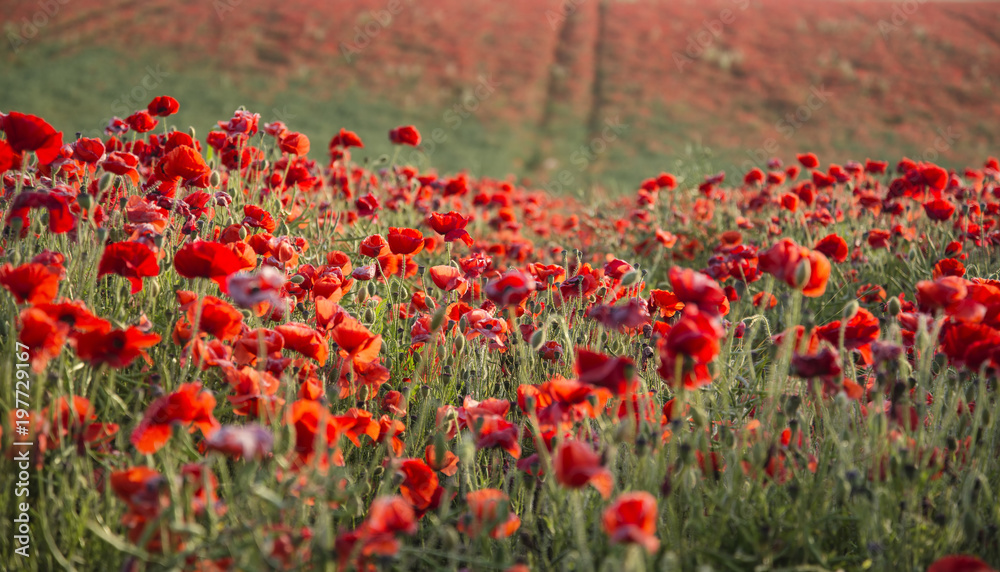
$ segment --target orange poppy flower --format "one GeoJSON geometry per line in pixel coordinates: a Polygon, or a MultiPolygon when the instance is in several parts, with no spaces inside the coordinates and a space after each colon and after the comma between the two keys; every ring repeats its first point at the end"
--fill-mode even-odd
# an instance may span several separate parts
{"type": "Polygon", "coordinates": [[[641,545],[650,553],[656,552],[660,543],[655,535],[658,517],[657,502],[652,495],[644,491],[621,494],[604,512],[602,516],[603,528],[614,543],[633,543],[641,545]]]}
{"type": "Polygon", "coordinates": [[[470,511],[461,517],[457,525],[459,531],[474,537],[486,531],[494,539],[507,538],[517,531],[520,526],[521,522],[518,516],[509,510],[509,500],[507,495],[496,489],[489,488],[471,492],[466,495],[466,502],[470,511]]]}
{"type": "Polygon", "coordinates": [[[561,484],[574,489],[581,488],[589,484],[593,486],[605,499],[610,498],[613,486],[613,477],[610,471],[602,465],[600,456],[586,444],[580,441],[572,440],[567,440],[562,442],[557,451],[553,462],[557,481],[561,484]]]}
{"type": "Polygon", "coordinates": [[[0,265],[0,284],[13,295],[18,303],[27,303],[35,304],[51,302],[55,298],[59,285],[59,275],[52,272],[43,263],[31,262],[15,267],[8,263],[0,265]]]}
{"type": "Polygon", "coordinates": [[[172,436],[174,425],[178,424],[188,427],[190,432],[200,430],[203,436],[208,437],[221,426],[212,414],[217,401],[212,393],[203,389],[201,383],[184,383],[175,392],[157,399],[147,409],[141,421],[131,435],[130,441],[140,453],[147,454],[154,453],[162,448],[172,436]]]}

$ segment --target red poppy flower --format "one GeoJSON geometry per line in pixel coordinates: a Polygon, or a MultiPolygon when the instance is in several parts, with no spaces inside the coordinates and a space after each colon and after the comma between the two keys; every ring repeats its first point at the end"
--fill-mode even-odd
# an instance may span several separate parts
{"type": "Polygon", "coordinates": [[[38,158],[39,164],[46,165],[58,158],[63,144],[62,133],[55,130],[52,126],[42,119],[36,116],[23,114],[19,112],[13,111],[6,115],[0,114],[0,126],[6,135],[6,140],[16,155],[29,151],[34,151],[38,158]]]}
{"type": "Polygon", "coordinates": [[[78,334],[75,338],[75,349],[78,357],[96,367],[102,364],[106,364],[114,368],[123,368],[127,366],[137,357],[142,356],[145,360],[150,361],[144,349],[154,346],[161,340],[160,336],[154,333],[145,334],[138,328],[133,326],[123,330],[115,330],[105,331],[97,330],[78,334]]]}
{"type": "Polygon", "coordinates": [[[138,133],[145,133],[152,130],[157,126],[158,122],[147,110],[140,110],[127,117],[125,120],[126,122],[132,130],[138,133]]]}
{"type": "Polygon", "coordinates": [[[658,517],[657,503],[652,495],[644,491],[621,494],[603,513],[602,520],[604,530],[614,543],[635,543],[641,545],[651,554],[659,548],[659,541],[655,535],[658,517]]]}
{"type": "Polygon", "coordinates": [[[939,559],[930,565],[926,572],[997,572],[983,561],[975,557],[966,555],[951,555],[939,559]]]}
{"type": "Polygon", "coordinates": [[[94,422],[97,418],[93,407],[87,398],[79,396],[71,396],[58,398],[50,408],[43,409],[41,417],[45,420],[45,436],[57,444],[69,438],[80,438],[82,442],[98,446],[106,443],[118,432],[118,425],[113,423],[102,423],[94,422]]]}
{"type": "Polygon", "coordinates": [[[802,354],[796,353],[791,360],[791,366],[795,375],[804,378],[819,378],[824,380],[837,381],[842,377],[842,369],[838,352],[829,346],[825,346],[817,352],[802,354]]]}
{"type": "Polygon", "coordinates": [[[439,484],[439,480],[434,470],[420,459],[406,459],[401,461],[397,470],[403,477],[403,481],[400,485],[400,492],[404,499],[411,503],[418,513],[436,508],[440,501],[443,490],[439,484]]]}
{"type": "Polygon", "coordinates": [[[669,272],[669,278],[675,294],[678,300],[686,305],[693,305],[698,307],[701,311],[713,316],[725,315],[729,308],[728,300],[724,291],[715,280],[705,274],[689,269],[678,267],[672,267],[669,272]]]}
{"type": "Polygon", "coordinates": [[[217,121],[219,127],[226,131],[229,136],[242,135],[252,136],[258,132],[258,126],[260,118],[260,114],[247,111],[242,109],[238,109],[234,113],[233,117],[228,121],[217,121]]]}
{"type": "Polygon", "coordinates": [[[580,441],[572,440],[566,440],[559,446],[553,461],[557,482],[570,488],[581,488],[589,484],[594,486],[605,499],[610,498],[613,486],[613,478],[611,472],[602,465],[600,456],[586,444],[580,441]]]}
{"type": "Polygon", "coordinates": [[[408,228],[402,228],[390,227],[387,240],[390,251],[394,254],[407,255],[413,255],[419,253],[424,247],[423,235],[419,230],[408,228]]]}
{"type": "Polygon", "coordinates": [[[35,304],[51,302],[58,292],[60,277],[43,264],[35,262],[31,262],[15,267],[7,262],[0,267],[0,284],[13,295],[17,302],[35,304]]]}
{"type": "Polygon", "coordinates": [[[581,382],[607,389],[617,396],[633,392],[638,380],[635,364],[627,357],[612,357],[580,347],[582,348],[577,348],[577,358],[575,367],[578,378],[581,382]]]}
{"type": "Polygon", "coordinates": [[[363,256],[374,258],[382,256],[389,253],[389,245],[381,235],[376,234],[366,237],[360,244],[359,249],[359,253],[363,256]]]}
{"type": "Polygon", "coordinates": [[[298,132],[291,132],[286,134],[279,139],[278,146],[281,151],[290,155],[302,156],[306,156],[310,149],[310,142],[307,136],[298,132]]]}
{"type": "Polygon", "coordinates": [[[519,427],[499,415],[489,414],[482,414],[470,419],[469,423],[473,429],[477,429],[476,440],[476,449],[486,449],[499,447],[516,459],[520,457],[522,449],[519,442],[520,434],[519,427]]]}
{"type": "Polygon", "coordinates": [[[359,364],[368,364],[377,360],[382,344],[382,337],[373,333],[357,319],[345,314],[341,320],[334,326],[330,333],[331,340],[338,346],[340,356],[359,364]]]}
{"type": "Polygon", "coordinates": [[[306,324],[292,322],[278,326],[274,329],[284,338],[284,347],[297,352],[304,356],[316,360],[320,365],[324,365],[329,354],[329,348],[321,333],[306,324]]]}
{"type": "Polygon", "coordinates": [[[506,494],[496,489],[489,488],[471,492],[466,495],[466,503],[470,511],[461,517],[456,527],[459,531],[473,537],[487,531],[491,537],[497,539],[510,537],[520,526],[521,522],[518,516],[509,510],[509,500],[506,494]]]}
{"type": "Polygon", "coordinates": [[[501,276],[487,283],[485,291],[488,298],[501,307],[514,306],[521,306],[532,294],[536,288],[535,280],[528,274],[513,267],[501,276]]]}
{"type": "Polygon", "coordinates": [[[830,261],[822,253],[797,245],[792,239],[784,239],[759,255],[759,267],[761,271],[769,273],[793,288],[800,289],[805,297],[819,297],[825,292],[831,269],[830,261]]]}
{"type": "Polygon", "coordinates": [[[446,214],[432,213],[428,219],[428,223],[435,232],[444,236],[445,242],[452,242],[456,240],[460,240],[471,246],[473,242],[472,238],[465,229],[471,218],[463,217],[459,212],[452,211],[446,214]]]}
{"type": "Polygon", "coordinates": [[[449,265],[432,266],[429,271],[432,280],[438,288],[447,291],[458,290],[460,295],[464,295],[468,287],[468,283],[459,269],[449,265]]]}
{"type": "Polygon", "coordinates": [[[177,391],[157,399],[147,409],[141,421],[131,435],[130,441],[140,453],[147,454],[155,453],[165,445],[173,433],[175,423],[188,428],[190,433],[199,429],[204,437],[210,436],[221,426],[212,414],[217,401],[210,391],[204,390],[200,383],[185,383],[180,386],[177,391]]]}
{"type": "Polygon", "coordinates": [[[157,96],[148,104],[147,109],[148,113],[153,116],[163,117],[167,117],[176,113],[179,111],[179,103],[175,98],[168,96],[157,96]]]}
{"type": "Polygon", "coordinates": [[[425,462],[436,471],[448,476],[452,476],[457,473],[459,460],[457,455],[444,448],[439,454],[435,445],[428,445],[425,450],[425,462]]]}
{"type": "Polygon", "coordinates": [[[823,254],[835,262],[842,263],[846,260],[849,253],[848,246],[845,240],[837,234],[830,234],[817,242],[814,247],[815,250],[823,254]]]}
{"type": "Polygon", "coordinates": [[[20,169],[22,159],[22,155],[14,150],[12,146],[5,140],[0,140],[0,175],[10,170],[20,169]]]}
{"type": "Polygon", "coordinates": [[[808,169],[814,169],[819,166],[819,161],[817,157],[814,153],[806,153],[804,154],[798,154],[796,157],[800,164],[804,167],[808,169]]]}
{"type": "Polygon", "coordinates": [[[27,236],[28,228],[28,214],[31,209],[42,208],[47,209],[49,220],[48,225],[49,231],[55,234],[62,234],[73,230],[76,225],[76,218],[71,210],[70,197],[60,192],[43,192],[23,190],[13,198],[6,221],[9,225],[14,218],[21,218],[25,223],[22,233],[22,237],[27,236]]]}
{"type": "Polygon", "coordinates": [[[360,137],[354,132],[341,128],[337,135],[332,138],[329,144],[331,151],[336,148],[347,148],[352,147],[363,148],[364,146],[360,137]]]}
{"type": "MultiPolygon", "coordinates": [[[[879,321],[871,312],[864,308],[860,308],[844,327],[844,345],[846,349],[858,349],[878,339],[880,332],[879,321]]],[[[815,332],[818,337],[827,341],[834,346],[838,346],[840,338],[841,320],[836,320],[825,325],[816,328],[815,332]]]]}
{"type": "Polygon", "coordinates": [[[415,127],[411,126],[401,126],[390,130],[389,135],[390,141],[394,144],[408,145],[416,147],[421,143],[421,136],[415,127]]]}
{"type": "Polygon", "coordinates": [[[110,480],[112,490],[128,507],[130,512],[145,518],[153,518],[158,515],[161,510],[167,506],[167,499],[163,496],[166,490],[166,481],[160,473],[150,467],[140,466],[120,471],[112,472],[110,480]]]}
{"type": "Polygon", "coordinates": [[[966,273],[966,269],[962,262],[953,258],[945,258],[936,263],[933,269],[932,276],[935,280],[944,276],[964,277],[966,273]]]}
{"type": "Polygon", "coordinates": [[[182,276],[188,278],[209,278],[223,288],[227,277],[234,273],[245,269],[245,264],[227,245],[216,242],[211,242],[199,240],[187,243],[178,250],[173,261],[175,270],[182,276]]]}
{"type": "Polygon", "coordinates": [[[948,219],[952,216],[956,209],[955,205],[945,199],[938,198],[924,203],[922,205],[929,219],[933,221],[943,221],[948,219]]]}
{"type": "Polygon", "coordinates": [[[867,243],[873,248],[878,249],[888,249],[890,245],[891,233],[888,231],[880,229],[873,229],[868,231],[867,243]]]}
{"type": "Polygon", "coordinates": [[[652,290],[650,293],[650,307],[658,309],[660,317],[667,318],[674,316],[679,311],[683,309],[685,305],[674,293],[666,290],[652,290]]]}
{"type": "Polygon", "coordinates": [[[166,180],[174,180],[179,179],[187,183],[202,188],[207,188],[209,184],[209,177],[211,170],[199,152],[190,146],[182,145],[176,147],[167,153],[160,161],[157,166],[157,172],[166,180]]]}
{"type": "Polygon", "coordinates": [[[192,304],[187,308],[185,315],[189,326],[199,315],[198,331],[206,333],[224,341],[232,341],[238,338],[243,328],[243,315],[229,303],[214,296],[205,296],[201,301],[200,305],[192,304]]]}
{"type": "Polygon", "coordinates": [[[103,143],[100,139],[82,137],[73,143],[73,159],[90,164],[95,164],[103,159],[105,155],[106,149],[103,143]]]}
{"type": "Polygon", "coordinates": [[[98,278],[106,274],[116,274],[125,278],[131,283],[131,294],[136,294],[142,290],[144,277],[150,277],[159,275],[159,267],[156,255],[144,242],[117,242],[106,246],[98,267],[98,278]]]}
{"type": "Polygon", "coordinates": [[[20,323],[18,338],[21,343],[26,346],[29,353],[32,369],[36,372],[41,372],[51,358],[59,355],[66,340],[67,327],[37,307],[28,307],[21,312],[19,317],[20,323]]]}

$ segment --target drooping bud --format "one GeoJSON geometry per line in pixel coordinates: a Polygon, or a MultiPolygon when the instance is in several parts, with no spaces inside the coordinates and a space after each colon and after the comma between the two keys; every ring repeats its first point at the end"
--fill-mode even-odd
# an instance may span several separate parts
{"type": "Polygon", "coordinates": [[[857,300],[853,300],[846,305],[843,311],[842,315],[844,320],[849,320],[855,316],[859,310],[859,304],[857,300]]]}
{"type": "Polygon", "coordinates": [[[808,283],[811,277],[811,266],[809,260],[803,258],[796,267],[794,276],[795,286],[796,290],[803,290],[808,283]]]}

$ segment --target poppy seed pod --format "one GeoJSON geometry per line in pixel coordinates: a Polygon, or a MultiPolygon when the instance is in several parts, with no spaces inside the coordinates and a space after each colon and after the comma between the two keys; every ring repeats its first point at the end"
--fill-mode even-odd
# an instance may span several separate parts
{"type": "Polygon", "coordinates": [[[100,178],[98,184],[98,188],[101,193],[106,193],[111,187],[114,181],[115,174],[109,172],[105,172],[100,178]]]}

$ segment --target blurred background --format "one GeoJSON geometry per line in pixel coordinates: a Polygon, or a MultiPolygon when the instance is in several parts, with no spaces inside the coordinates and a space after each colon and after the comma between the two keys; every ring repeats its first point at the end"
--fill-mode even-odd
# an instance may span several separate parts
{"type": "Polygon", "coordinates": [[[177,97],[182,109],[168,120],[182,130],[194,125],[200,137],[240,105],[312,138],[312,157],[322,161],[328,140],[342,127],[359,132],[367,147],[353,156],[374,158],[393,151],[385,134],[396,125],[414,124],[424,136],[422,149],[403,151],[402,160],[445,173],[460,171],[499,177],[511,174],[554,191],[602,188],[610,192],[634,190],[642,179],[667,170],[690,178],[726,169],[733,177],[776,156],[789,163],[798,152],[815,151],[824,163],[909,156],[952,167],[977,166],[997,150],[1000,121],[1000,3],[939,1],[873,2],[778,0],[5,0],[0,2],[5,40],[0,53],[0,110],[38,114],[66,133],[100,134],[112,116],[125,117],[159,94],[177,97]]]}

